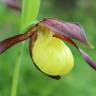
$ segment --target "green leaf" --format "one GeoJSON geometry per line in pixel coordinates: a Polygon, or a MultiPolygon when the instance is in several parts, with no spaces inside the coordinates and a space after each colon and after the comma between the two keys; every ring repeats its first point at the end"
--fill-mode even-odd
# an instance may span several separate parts
{"type": "Polygon", "coordinates": [[[25,30],[26,26],[30,25],[28,24],[33,24],[30,22],[36,21],[37,16],[38,14],[40,2],[40,0],[23,0],[22,12],[22,16],[21,19],[22,17],[21,26],[21,30],[25,30]]]}

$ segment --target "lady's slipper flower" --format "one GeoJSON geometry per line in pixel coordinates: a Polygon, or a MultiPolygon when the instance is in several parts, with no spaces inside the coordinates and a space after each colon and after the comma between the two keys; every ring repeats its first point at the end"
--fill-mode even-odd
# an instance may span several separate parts
{"type": "Polygon", "coordinates": [[[25,40],[29,38],[30,38],[29,49],[30,55],[36,67],[43,73],[55,79],[59,79],[60,77],[61,76],[66,74],[70,72],[72,69],[74,65],[74,59],[71,51],[63,41],[65,41],[76,47],[81,54],[85,60],[92,68],[96,70],[96,63],[89,57],[87,53],[86,53],[80,48],[77,45],[73,40],[76,40],[90,47],[92,47],[92,46],[88,40],[85,34],[84,30],[80,25],[75,23],[63,22],[57,19],[51,18],[47,18],[42,20],[33,26],[30,27],[26,32],[26,33],[15,36],[7,39],[0,42],[0,54],[4,52],[7,49],[13,45],[17,43],[25,40]]]}

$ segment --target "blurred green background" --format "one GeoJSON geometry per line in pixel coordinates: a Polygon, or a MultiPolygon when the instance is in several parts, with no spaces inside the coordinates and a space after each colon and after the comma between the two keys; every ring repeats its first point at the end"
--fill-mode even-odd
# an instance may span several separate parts
{"type": "MultiPolygon", "coordinates": [[[[84,61],[82,57],[76,49],[68,44],[68,45],[71,49],[74,55],[75,61],[75,66],[71,73],[67,75],[62,77],[62,79],[58,80],[54,80],[44,75],[37,70],[32,63],[29,53],[28,46],[28,39],[25,44],[23,53],[22,54],[22,62],[21,66],[19,82],[17,90],[17,96],[96,96],[96,72],[84,61]]],[[[95,61],[96,59],[96,11],[96,0],[41,0],[41,3],[39,15],[38,19],[44,18],[47,17],[56,17],[65,21],[72,22],[79,22],[84,28],[86,32],[87,36],[94,46],[95,48],[91,50],[83,45],[79,44],[79,46],[83,48],[95,61]]],[[[18,53],[19,47],[21,43],[19,43],[14,46],[5,52],[4,54],[0,55],[0,96],[10,96],[11,89],[12,83],[12,79],[16,60],[18,53]]],[[[12,10],[8,8],[5,4],[0,1],[0,40],[2,40],[8,37],[15,35],[19,33],[20,25],[20,13],[12,10]]]]}

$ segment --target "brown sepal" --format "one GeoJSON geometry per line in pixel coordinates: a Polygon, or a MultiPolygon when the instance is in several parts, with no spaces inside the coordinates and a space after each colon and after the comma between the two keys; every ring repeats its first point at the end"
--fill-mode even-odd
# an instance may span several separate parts
{"type": "Polygon", "coordinates": [[[1,54],[7,50],[9,48],[15,44],[19,42],[23,41],[27,39],[31,36],[32,36],[35,31],[39,29],[37,27],[39,26],[33,26],[33,27],[28,29],[24,34],[17,35],[9,38],[2,41],[0,41],[0,54],[1,54]]]}

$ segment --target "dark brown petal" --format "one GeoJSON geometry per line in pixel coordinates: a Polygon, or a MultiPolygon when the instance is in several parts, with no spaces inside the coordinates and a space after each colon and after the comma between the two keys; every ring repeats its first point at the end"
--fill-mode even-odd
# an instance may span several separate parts
{"type": "Polygon", "coordinates": [[[69,43],[77,48],[82,56],[83,56],[84,60],[94,69],[96,70],[96,62],[93,61],[89,55],[76,45],[76,43],[75,43],[69,38],[62,36],[61,34],[61,37],[59,33],[59,35],[54,34],[56,35],[53,36],[61,39],[69,43]]]}
{"type": "Polygon", "coordinates": [[[23,41],[27,39],[32,35],[33,35],[34,32],[38,30],[38,26],[33,26],[27,30],[26,33],[14,36],[9,38],[2,41],[0,41],[0,54],[1,54],[9,48],[15,44],[19,42],[23,41]]]}
{"type": "Polygon", "coordinates": [[[66,22],[63,22],[53,18],[48,18],[43,20],[38,24],[42,27],[48,28],[54,32],[56,33],[54,34],[60,34],[71,39],[73,39],[78,40],[78,41],[91,47],[93,46],[89,43],[89,42],[86,36],[83,28],[81,28],[83,27],[78,24],[66,22]]]}
{"type": "Polygon", "coordinates": [[[14,36],[5,40],[1,41],[0,44],[0,54],[1,54],[5,51],[10,47],[19,42],[20,42],[24,40],[28,38],[25,38],[24,34],[22,34],[20,35],[14,36]]]}
{"type": "Polygon", "coordinates": [[[93,61],[88,54],[83,51],[83,50],[79,48],[79,50],[85,60],[92,68],[96,70],[96,62],[93,61]]]}
{"type": "Polygon", "coordinates": [[[37,37],[37,33],[35,32],[30,38],[29,49],[30,55],[33,62],[33,63],[38,70],[44,74],[54,79],[58,80],[62,77],[58,76],[52,76],[45,73],[41,70],[40,69],[35,63],[32,57],[32,49],[34,45],[35,41],[37,37]]]}

